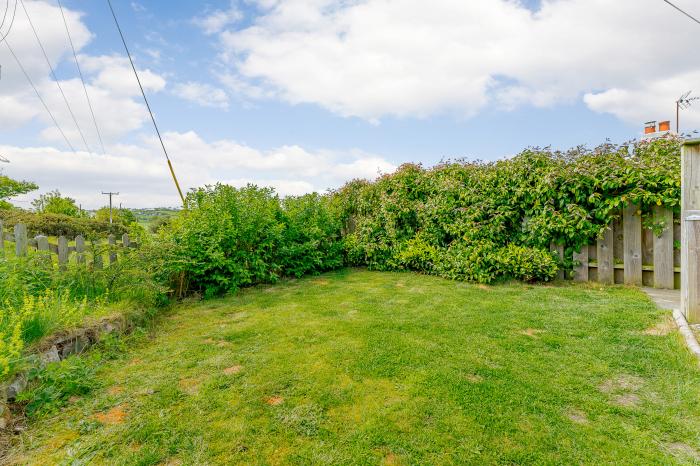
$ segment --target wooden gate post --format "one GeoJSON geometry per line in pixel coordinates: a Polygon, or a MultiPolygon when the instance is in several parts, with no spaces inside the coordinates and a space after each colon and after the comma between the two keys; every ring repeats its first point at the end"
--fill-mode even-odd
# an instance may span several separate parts
{"type": "Polygon", "coordinates": [[[15,246],[15,253],[17,257],[22,257],[27,255],[28,241],[27,233],[27,229],[26,225],[22,224],[17,224],[14,226],[15,246]]]}
{"type": "Polygon", "coordinates": [[[700,322],[700,139],[687,140],[682,146],[682,209],[681,220],[682,224],[681,269],[681,310],[689,322],[694,323],[700,322]]]}

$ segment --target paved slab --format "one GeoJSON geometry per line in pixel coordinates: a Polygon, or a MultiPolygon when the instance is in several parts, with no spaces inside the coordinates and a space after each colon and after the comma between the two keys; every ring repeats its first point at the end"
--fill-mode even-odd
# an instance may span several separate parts
{"type": "Polygon", "coordinates": [[[643,288],[643,290],[661,309],[676,310],[680,310],[680,303],[681,299],[680,290],[669,290],[650,288],[643,288]]]}
{"type": "Polygon", "coordinates": [[[678,327],[679,331],[684,338],[688,348],[700,361],[700,345],[696,337],[696,333],[700,333],[700,324],[689,325],[685,317],[680,310],[680,290],[663,290],[651,288],[643,288],[643,290],[656,304],[659,308],[673,311],[673,317],[678,327]]]}

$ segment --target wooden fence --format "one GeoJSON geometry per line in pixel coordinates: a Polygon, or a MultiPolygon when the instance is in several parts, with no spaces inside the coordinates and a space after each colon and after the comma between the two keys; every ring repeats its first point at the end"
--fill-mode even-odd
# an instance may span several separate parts
{"type": "MultiPolygon", "coordinates": [[[[649,220],[663,230],[660,234],[644,227],[645,223],[638,205],[631,204],[623,209],[622,216],[606,229],[604,234],[596,243],[583,247],[580,253],[573,253],[574,268],[571,272],[573,280],[582,282],[591,281],[607,284],[624,284],[669,289],[680,288],[681,255],[680,251],[681,233],[680,222],[674,220],[673,210],[661,206],[655,207],[649,220]]],[[[563,246],[552,246],[561,257],[564,251],[563,246]]],[[[564,270],[559,276],[564,279],[564,270]]]]}
{"type": "Polygon", "coordinates": [[[90,264],[95,268],[101,268],[103,264],[103,254],[107,253],[109,264],[117,263],[119,250],[138,247],[137,243],[131,241],[128,234],[123,234],[120,242],[113,234],[108,235],[106,246],[100,239],[88,243],[81,234],[74,238],[74,244],[70,245],[69,239],[64,236],[58,236],[56,244],[50,242],[47,236],[39,235],[32,238],[28,236],[27,226],[23,224],[15,224],[11,232],[5,232],[3,223],[0,219],[0,252],[4,254],[5,250],[5,242],[14,243],[14,252],[17,257],[27,256],[30,249],[57,256],[57,263],[60,268],[65,268],[71,259],[71,255],[75,254],[75,261],[79,264],[87,264],[90,258],[90,264]]]}

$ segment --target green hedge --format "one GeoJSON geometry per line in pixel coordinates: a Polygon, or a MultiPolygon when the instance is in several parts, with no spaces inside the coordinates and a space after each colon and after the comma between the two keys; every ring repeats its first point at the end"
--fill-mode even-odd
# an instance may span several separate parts
{"type": "Polygon", "coordinates": [[[76,218],[68,216],[56,214],[40,214],[19,210],[0,210],[0,220],[3,221],[5,228],[10,228],[19,223],[26,224],[30,235],[65,236],[73,238],[78,235],[82,235],[87,238],[102,236],[106,234],[112,233],[116,235],[121,235],[127,232],[127,227],[117,223],[101,222],[88,218],[76,218]]]}
{"type": "Polygon", "coordinates": [[[162,271],[164,278],[177,276],[184,272],[190,287],[208,296],[234,290],[246,285],[274,282],[283,276],[299,276],[310,273],[317,273],[343,266],[343,250],[340,241],[340,223],[329,208],[329,199],[315,194],[281,200],[272,189],[253,186],[237,189],[226,185],[218,184],[192,191],[187,198],[187,208],[159,231],[159,240],[165,259],[160,259],[165,265],[162,271]]]}
{"type": "Polygon", "coordinates": [[[680,143],[678,139],[669,138],[621,145],[606,144],[593,150],[578,148],[563,153],[545,149],[529,149],[512,158],[495,162],[449,162],[427,169],[415,164],[404,164],[395,173],[383,176],[374,182],[352,181],[333,194],[333,203],[344,225],[346,257],[349,262],[381,270],[408,269],[471,281],[488,282],[504,277],[526,280],[550,280],[556,275],[556,260],[548,250],[551,243],[565,245],[568,253],[594,241],[605,227],[620,214],[620,209],[628,202],[637,203],[644,212],[656,204],[678,209],[680,201],[680,143]]]}

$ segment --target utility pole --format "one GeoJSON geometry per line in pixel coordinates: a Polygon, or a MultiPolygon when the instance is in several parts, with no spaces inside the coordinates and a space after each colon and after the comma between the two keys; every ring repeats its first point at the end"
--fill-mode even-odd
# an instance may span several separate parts
{"type": "Polygon", "coordinates": [[[102,192],[103,195],[108,195],[109,197],[109,211],[110,215],[109,220],[111,225],[113,223],[112,206],[112,197],[114,196],[118,196],[120,192],[102,192]]]}
{"type": "Polygon", "coordinates": [[[676,102],[676,133],[680,135],[679,126],[679,122],[680,110],[684,110],[690,107],[694,101],[700,100],[700,97],[689,97],[692,91],[688,91],[681,96],[676,102]]]}

